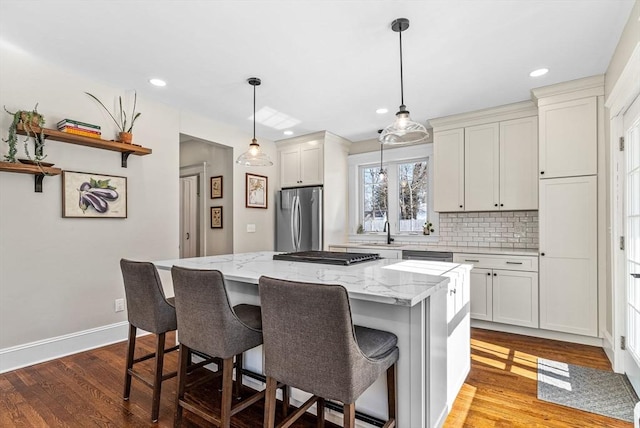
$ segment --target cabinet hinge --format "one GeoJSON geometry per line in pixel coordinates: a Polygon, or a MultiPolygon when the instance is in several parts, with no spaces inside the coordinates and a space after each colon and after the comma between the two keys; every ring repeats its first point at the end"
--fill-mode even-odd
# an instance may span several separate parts
{"type": "Polygon", "coordinates": [[[626,336],[621,336],[620,339],[620,346],[621,350],[626,350],[626,336]]]}
{"type": "Polygon", "coordinates": [[[620,250],[625,250],[625,240],[624,236],[620,236],[620,250]]]}
{"type": "Polygon", "coordinates": [[[624,137],[620,137],[619,140],[619,149],[620,151],[624,151],[625,143],[625,139],[624,137]]]}

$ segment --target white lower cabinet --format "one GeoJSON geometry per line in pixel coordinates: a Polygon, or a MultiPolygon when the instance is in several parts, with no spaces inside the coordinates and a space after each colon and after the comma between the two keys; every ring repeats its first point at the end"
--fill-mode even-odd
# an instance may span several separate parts
{"type": "Polygon", "coordinates": [[[470,314],[472,319],[482,320],[535,328],[539,328],[538,310],[539,306],[538,295],[538,259],[534,256],[509,256],[470,254],[454,254],[454,262],[474,264],[470,279],[470,314]]]}

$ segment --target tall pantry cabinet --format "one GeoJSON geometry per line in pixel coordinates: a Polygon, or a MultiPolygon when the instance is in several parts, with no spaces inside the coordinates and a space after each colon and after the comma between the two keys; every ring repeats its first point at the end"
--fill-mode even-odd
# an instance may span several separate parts
{"type": "Polygon", "coordinates": [[[539,112],[539,234],[540,245],[539,282],[539,328],[594,337],[598,335],[598,150],[602,143],[603,125],[602,111],[604,90],[603,75],[587,78],[536,89],[531,92],[537,100],[539,112]]]}

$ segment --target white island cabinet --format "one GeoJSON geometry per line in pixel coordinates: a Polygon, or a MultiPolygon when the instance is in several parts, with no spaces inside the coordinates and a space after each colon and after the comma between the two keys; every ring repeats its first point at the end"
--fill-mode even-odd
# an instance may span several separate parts
{"type": "MultiPolygon", "coordinates": [[[[393,332],[398,337],[399,359],[397,366],[397,427],[440,427],[448,414],[447,397],[448,388],[447,379],[447,294],[449,281],[462,281],[461,288],[468,288],[470,266],[451,263],[423,261],[402,261],[387,259],[366,262],[348,266],[342,266],[272,260],[274,252],[251,253],[154,262],[159,269],[169,270],[173,265],[198,269],[217,269],[225,276],[232,304],[245,303],[259,304],[257,282],[262,275],[288,280],[344,285],[349,294],[354,324],[393,332]]],[[[387,419],[386,379],[383,375],[356,402],[356,410],[380,419],[387,419]]],[[[245,354],[245,368],[262,373],[262,350],[257,348],[245,354]]],[[[300,405],[309,394],[294,390],[292,396],[294,405],[300,405]]],[[[257,388],[264,387],[246,376],[244,381],[257,388]]],[[[467,365],[456,377],[464,379],[469,371],[467,365]]],[[[470,348],[468,335],[465,347],[470,348]]],[[[328,419],[336,417],[329,412],[328,419]]]]}

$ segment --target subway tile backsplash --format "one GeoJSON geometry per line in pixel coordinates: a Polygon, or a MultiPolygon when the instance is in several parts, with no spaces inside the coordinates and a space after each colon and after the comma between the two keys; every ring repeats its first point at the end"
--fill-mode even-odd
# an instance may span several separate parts
{"type": "MultiPolygon", "coordinates": [[[[430,241],[428,245],[467,247],[487,247],[521,249],[539,249],[538,210],[534,211],[469,212],[459,213],[440,213],[439,220],[440,224],[436,233],[438,242],[430,241]]],[[[394,237],[396,243],[403,243],[403,235],[398,235],[394,237]]],[[[405,243],[416,243],[414,241],[405,243]]]]}
{"type": "Polygon", "coordinates": [[[538,211],[502,211],[499,212],[440,213],[439,238],[437,245],[460,246],[470,247],[474,246],[489,247],[538,249],[538,211]]]}

